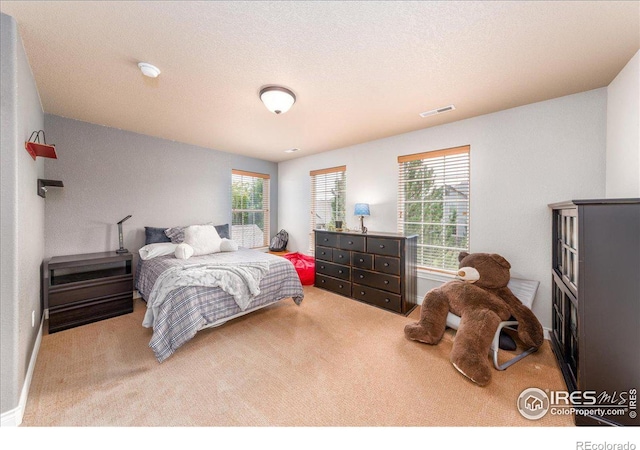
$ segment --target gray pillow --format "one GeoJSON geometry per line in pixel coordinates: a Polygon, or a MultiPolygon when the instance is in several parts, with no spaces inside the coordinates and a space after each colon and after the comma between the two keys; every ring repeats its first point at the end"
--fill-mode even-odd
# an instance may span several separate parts
{"type": "MultiPolygon", "coordinates": [[[[184,242],[184,230],[188,226],[182,226],[178,227],[175,227],[163,230],[166,236],[172,243],[179,244],[184,242]]],[[[230,239],[229,228],[229,224],[225,224],[221,225],[214,225],[214,226],[220,237],[221,238],[230,239]]],[[[208,223],[204,225],[213,225],[212,223],[208,223]]]]}
{"type": "Polygon", "coordinates": [[[160,243],[171,242],[171,240],[165,233],[166,228],[150,227],[145,227],[145,245],[153,244],[156,243],[160,243]]]}
{"type": "Polygon", "coordinates": [[[221,239],[230,239],[229,226],[229,224],[224,224],[222,225],[215,225],[215,227],[221,239]]]}

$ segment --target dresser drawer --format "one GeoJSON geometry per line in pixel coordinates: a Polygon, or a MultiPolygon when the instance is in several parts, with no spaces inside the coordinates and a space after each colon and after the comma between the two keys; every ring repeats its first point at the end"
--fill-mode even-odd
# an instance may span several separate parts
{"type": "Polygon", "coordinates": [[[367,252],[377,254],[391,256],[400,257],[400,247],[401,241],[396,239],[378,238],[368,238],[367,247],[367,252]]]}
{"type": "Polygon", "coordinates": [[[98,281],[93,281],[67,284],[49,288],[48,297],[48,306],[52,307],[69,304],[89,299],[119,294],[132,294],[133,290],[133,280],[131,275],[119,277],[115,277],[98,281]]]}
{"type": "Polygon", "coordinates": [[[351,256],[351,252],[347,250],[333,249],[333,262],[340,264],[347,265],[351,264],[350,263],[351,256]]]}
{"type": "Polygon", "coordinates": [[[316,245],[320,246],[329,247],[337,247],[337,235],[332,233],[324,232],[316,232],[316,245]]]}
{"type": "Polygon", "coordinates": [[[400,277],[358,269],[353,269],[353,281],[357,283],[397,293],[401,293],[400,286],[400,277]]]}
{"type": "Polygon", "coordinates": [[[350,279],[350,274],[351,270],[350,267],[321,261],[316,262],[316,273],[338,278],[349,281],[350,279]]]}
{"type": "Polygon", "coordinates": [[[316,275],[315,286],[335,292],[341,295],[347,296],[351,296],[351,283],[347,281],[333,278],[322,275],[316,275]]]}
{"type": "Polygon", "coordinates": [[[352,266],[363,269],[369,269],[369,270],[373,269],[373,255],[362,253],[352,252],[352,266]]]}
{"type": "Polygon", "coordinates": [[[379,290],[371,287],[360,285],[353,283],[353,297],[357,299],[373,305],[397,312],[401,312],[401,296],[379,290]]]}
{"type": "Polygon", "coordinates": [[[133,312],[133,292],[131,291],[126,294],[108,296],[56,307],[52,307],[49,312],[48,326],[51,333],[74,327],[133,312]]]}
{"type": "Polygon", "coordinates": [[[315,250],[315,255],[316,259],[318,259],[328,261],[332,261],[332,254],[333,250],[332,248],[317,246],[315,250]]]}
{"type": "Polygon", "coordinates": [[[365,236],[347,235],[338,235],[338,246],[340,249],[356,251],[361,252],[365,252],[365,236]]]}
{"type": "Polygon", "coordinates": [[[374,270],[383,273],[396,275],[400,275],[400,259],[394,257],[376,256],[374,264],[374,270]]]}

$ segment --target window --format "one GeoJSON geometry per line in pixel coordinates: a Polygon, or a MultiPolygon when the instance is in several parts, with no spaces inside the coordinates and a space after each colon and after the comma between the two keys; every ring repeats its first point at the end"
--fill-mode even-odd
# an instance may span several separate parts
{"type": "Polygon", "coordinates": [[[418,235],[418,255],[417,262],[419,267],[444,271],[457,271],[459,251],[469,251],[469,208],[470,176],[470,146],[459,147],[398,157],[399,168],[398,231],[418,235]]]}
{"type": "Polygon", "coordinates": [[[335,220],[345,221],[346,177],[346,166],[311,171],[311,222],[310,250],[313,252],[315,247],[313,230],[318,229],[335,229],[335,220]]]}
{"type": "Polygon", "coordinates": [[[232,170],[232,217],[231,238],[241,246],[249,248],[265,247],[269,245],[270,238],[269,215],[270,175],[234,170],[232,170]]]}

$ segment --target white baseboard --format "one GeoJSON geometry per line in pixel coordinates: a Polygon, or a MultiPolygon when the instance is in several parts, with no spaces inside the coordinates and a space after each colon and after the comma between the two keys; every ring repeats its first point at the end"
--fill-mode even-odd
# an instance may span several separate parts
{"type": "Polygon", "coordinates": [[[44,316],[41,321],[39,331],[32,352],[25,380],[22,388],[18,406],[11,410],[3,413],[0,417],[0,427],[18,427],[22,422],[27,401],[29,391],[42,339],[44,324],[44,316]]]}

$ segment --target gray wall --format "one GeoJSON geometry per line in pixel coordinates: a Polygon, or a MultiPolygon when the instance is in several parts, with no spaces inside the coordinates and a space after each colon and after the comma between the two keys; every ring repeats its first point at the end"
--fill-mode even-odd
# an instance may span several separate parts
{"type": "Polygon", "coordinates": [[[640,51],[638,51],[611,83],[607,89],[607,147],[606,170],[606,194],[607,198],[640,198],[640,51]]]}
{"type": "MultiPolygon", "coordinates": [[[[546,328],[551,327],[551,229],[549,203],[581,198],[602,198],[605,192],[606,88],[595,90],[511,109],[473,118],[284,162],[279,164],[280,194],[279,224],[290,232],[290,250],[307,252],[309,247],[309,214],[300,214],[300,208],[310,208],[309,170],[347,165],[347,225],[352,228],[358,225],[358,218],[352,215],[355,202],[365,202],[371,204],[371,216],[364,221],[370,231],[395,231],[397,227],[397,210],[398,156],[470,144],[471,176],[470,247],[472,252],[494,252],[502,254],[512,265],[512,276],[539,280],[541,284],[532,309],[546,328]]],[[[422,298],[429,289],[447,280],[440,275],[421,271],[417,294],[422,298]]]]}
{"type": "Polygon", "coordinates": [[[45,178],[64,181],[64,188],[51,188],[47,194],[45,210],[46,225],[45,238],[45,257],[116,250],[118,246],[117,222],[129,214],[131,218],[123,224],[124,246],[135,254],[144,243],[144,226],[167,227],[214,221],[216,224],[231,223],[231,169],[237,169],[269,174],[271,178],[271,235],[277,233],[278,185],[278,169],[276,163],[269,162],[157,138],[52,115],[45,115],[46,138],[56,145],[58,159],[45,162],[45,178]]]}
{"type": "Polygon", "coordinates": [[[25,149],[24,144],[32,132],[43,128],[43,112],[33,76],[14,19],[2,13],[0,20],[0,49],[1,119],[0,148],[1,154],[0,191],[0,299],[1,377],[0,405],[3,416],[18,416],[15,420],[21,420],[20,402],[26,400],[23,390],[31,357],[38,334],[41,314],[40,297],[40,267],[43,259],[44,243],[44,200],[36,194],[37,178],[42,177],[44,164],[40,157],[35,162],[25,149]],[[32,312],[37,317],[32,327],[32,312]]]}

